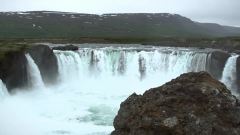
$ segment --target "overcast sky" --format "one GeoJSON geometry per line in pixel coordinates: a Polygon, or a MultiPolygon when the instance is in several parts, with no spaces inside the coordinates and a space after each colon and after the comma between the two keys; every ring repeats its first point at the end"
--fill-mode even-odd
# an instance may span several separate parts
{"type": "Polygon", "coordinates": [[[163,12],[180,14],[184,16],[188,17],[195,21],[206,22],[215,22],[220,24],[227,25],[240,26],[240,0],[0,0],[0,11],[27,11],[40,10],[63,11],[72,12],[101,14],[106,13],[139,13],[139,12],[143,13],[147,12],[148,13],[161,13],[163,12]]]}

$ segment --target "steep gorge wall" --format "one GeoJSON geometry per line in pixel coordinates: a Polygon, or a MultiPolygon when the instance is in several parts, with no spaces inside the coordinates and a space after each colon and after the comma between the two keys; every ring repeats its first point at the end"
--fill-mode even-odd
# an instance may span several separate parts
{"type": "Polygon", "coordinates": [[[13,89],[25,87],[27,86],[28,79],[27,70],[27,59],[26,59],[24,51],[20,51],[7,52],[9,53],[5,54],[5,57],[1,59],[0,64],[0,77],[2,80],[6,85],[7,89],[11,92],[12,88],[13,89]]]}
{"type": "Polygon", "coordinates": [[[207,65],[207,70],[214,78],[219,80],[221,79],[223,70],[225,65],[227,61],[230,56],[230,54],[224,51],[213,51],[215,52],[211,52],[208,57],[208,61],[206,67],[207,65]]]}
{"type": "Polygon", "coordinates": [[[237,60],[236,74],[236,81],[238,89],[239,92],[240,90],[240,57],[238,57],[237,60]]]}
{"type": "Polygon", "coordinates": [[[43,45],[37,45],[28,50],[28,52],[31,56],[37,65],[40,71],[42,77],[45,84],[50,84],[56,82],[56,81],[58,74],[58,70],[57,59],[52,49],[47,46],[43,45]]]}
{"type": "Polygon", "coordinates": [[[15,89],[20,88],[24,88],[28,87],[29,81],[28,66],[28,62],[25,56],[26,53],[29,53],[39,68],[43,79],[46,85],[47,84],[48,84],[56,82],[58,74],[58,69],[56,56],[54,54],[51,48],[47,46],[43,45],[36,45],[38,46],[33,46],[29,49],[13,51],[6,53],[4,57],[0,60],[0,76],[1,80],[5,83],[7,88],[10,93],[15,89]]]}

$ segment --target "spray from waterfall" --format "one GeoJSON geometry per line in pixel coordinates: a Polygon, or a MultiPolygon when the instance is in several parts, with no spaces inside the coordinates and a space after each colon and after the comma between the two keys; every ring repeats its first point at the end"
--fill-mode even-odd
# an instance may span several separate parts
{"type": "MultiPolygon", "coordinates": [[[[29,135],[55,135],[59,134],[80,135],[103,135],[110,134],[113,129],[113,120],[117,113],[120,103],[133,93],[142,94],[147,89],[159,86],[183,73],[189,72],[206,71],[206,67],[209,57],[209,51],[201,49],[178,48],[142,47],[105,47],[107,48],[91,47],[87,46],[87,48],[81,48],[77,51],[54,51],[58,61],[59,83],[48,88],[48,92],[39,90],[40,87],[44,87],[44,85],[39,69],[29,54],[27,54],[29,80],[31,85],[37,91],[25,92],[20,91],[11,97],[0,103],[0,126],[0,135],[14,135],[18,134],[29,135]],[[11,126],[3,126],[5,125],[13,125],[11,126]]],[[[0,94],[5,85],[0,82],[0,94]]]]}
{"type": "Polygon", "coordinates": [[[7,94],[8,96],[8,91],[5,85],[0,78],[0,100],[3,96],[4,98],[7,94]]]}
{"type": "Polygon", "coordinates": [[[104,79],[109,78],[123,78],[131,80],[140,80],[144,81],[145,79],[154,78],[161,84],[172,79],[183,73],[196,71],[206,71],[207,53],[201,52],[178,50],[162,50],[158,49],[137,51],[135,48],[131,49],[117,48],[118,49],[106,48],[99,48],[97,49],[86,48],[82,49],[79,49],[79,51],[54,51],[56,56],[57,56],[59,69],[60,79],[65,81],[76,80],[82,79],[84,81],[90,78],[100,78],[104,79]]]}
{"type": "Polygon", "coordinates": [[[237,78],[236,74],[237,58],[240,56],[236,55],[232,55],[234,56],[229,57],[225,65],[222,75],[221,81],[235,94],[237,94],[236,89],[237,91],[237,87],[236,80],[237,80],[236,76],[237,78]]]}
{"type": "Polygon", "coordinates": [[[43,80],[42,79],[40,71],[38,67],[32,58],[29,54],[24,55],[26,56],[28,63],[28,74],[30,83],[30,87],[31,86],[36,89],[40,89],[45,87],[44,84],[43,80]]]}

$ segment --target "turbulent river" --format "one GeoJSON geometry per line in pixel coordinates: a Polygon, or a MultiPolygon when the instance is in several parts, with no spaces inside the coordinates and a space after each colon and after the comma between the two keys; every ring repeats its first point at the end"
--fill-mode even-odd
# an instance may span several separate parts
{"type": "MultiPolygon", "coordinates": [[[[14,95],[9,95],[5,86],[0,79],[0,135],[108,135],[113,129],[113,120],[119,108],[120,103],[126,99],[130,94],[135,93],[141,94],[148,89],[159,86],[176,77],[183,73],[195,71],[206,71],[211,50],[199,49],[173,48],[147,47],[109,47],[82,47],[77,51],[54,51],[58,61],[59,75],[57,84],[50,86],[45,86],[38,68],[31,56],[27,54],[29,78],[31,79],[31,84],[30,91],[20,92],[14,95]]],[[[221,80],[231,89],[235,89],[236,85],[232,83],[236,77],[236,60],[238,56],[233,54],[226,63],[221,80]]]]}

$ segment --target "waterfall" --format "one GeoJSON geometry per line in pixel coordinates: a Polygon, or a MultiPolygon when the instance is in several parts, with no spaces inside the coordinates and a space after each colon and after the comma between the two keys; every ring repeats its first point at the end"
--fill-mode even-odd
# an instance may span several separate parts
{"type": "Polygon", "coordinates": [[[5,85],[0,78],[0,99],[8,94],[8,91],[5,85]]]}
{"type": "MultiPolygon", "coordinates": [[[[50,87],[45,92],[37,89],[44,87],[44,84],[39,69],[29,54],[26,54],[28,65],[28,72],[30,84],[37,91],[25,92],[19,89],[19,92],[0,103],[0,120],[2,125],[12,125],[15,127],[20,127],[24,126],[24,128],[16,128],[12,131],[12,126],[5,128],[8,126],[0,126],[0,134],[7,135],[23,134],[26,135],[55,135],[59,134],[80,135],[105,135],[110,134],[113,129],[113,120],[116,115],[120,105],[127,97],[133,93],[142,94],[148,89],[159,86],[167,82],[183,73],[189,72],[206,71],[211,54],[211,50],[206,49],[173,48],[140,46],[142,47],[120,47],[100,46],[90,47],[87,43],[86,48],[80,48],[76,51],[63,51],[53,50],[58,62],[59,83],[50,87]]],[[[229,59],[224,70],[223,80],[227,80],[227,74],[233,78],[224,83],[229,84],[234,80],[234,75],[236,62],[229,59]]],[[[3,83],[0,80],[0,97],[6,89],[3,83]]]]}
{"type": "Polygon", "coordinates": [[[223,71],[221,80],[228,88],[229,89],[235,94],[238,92],[236,92],[237,88],[236,81],[237,80],[236,76],[237,78],[236,73],[236,68],[237,64],[236,66],[237,62],[236,64],[237,58],[240,56],[236,55],[232,55],[234,56],[229,57],[226,63],[223,71]]]}
{"type": "Polygon", "coordinates": [[[83,48],[76,51],[54,51],[57,57],[58,61],[59,71],[61,80],[75,80],[80,78],[84,79],[91,77],[105,78],[110,77],[128,77],[134,79],[142,79],[150,77],[158,77],[159,78],[166,77],[163,81],[168,81],[173,78],[181,74],[186,72],[201,71],[206,71],[206,65],[208,53],[202,52],[183,50],[177,50],[169,49],[165,50],[159,49],[145,50],[139,51],[134,48],[133,49],[117,48],[93,48],[95,49],[87,48],[83,48]]]}
{"type": "Polygon", "coordinates": [[[28,54],[24,55],[26,56],[28,63],[28,73],[30,84],[33,88],[44,88],[44,84],[42,79],[40,71],[38,67],[35,63],[31,56],[28,54]]]}

